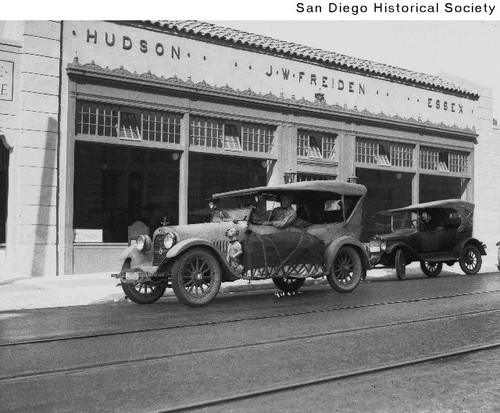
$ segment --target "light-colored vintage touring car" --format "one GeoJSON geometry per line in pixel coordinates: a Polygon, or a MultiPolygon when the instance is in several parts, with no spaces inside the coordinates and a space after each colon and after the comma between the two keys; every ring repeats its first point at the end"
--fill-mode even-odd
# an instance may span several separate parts
{"type": "Polygon", "coordinates": [[[143,234],[121,254],[120,259],[124,261],[122,269],[115,277],[119,278],[125,294],[133,301],[140,304],[153,303],[161,297],[167,288],[172,288],[180,301],[190,306],[199,306],[209,303],[217,294],[222,282],[231,282],[239,279],[258,280],[271,278],[279,289],[286,292],[296,292],[304,283],[305,278],[326,276],[330,285],[339,292],[351,292],[356,288],[369,267],[369,257],[363,244],[359,241],[363,202],[367,189],[361,185],[335,181],[314,181],[253,188],[215,194],[210,203],[212,217],[211,222],[176,226],[162,226],[155,230],[152,239],[147,234],[143,234]],[[280,200],[285,194],[293,199],[292,204],[295,214],[292,224],[283,229],[269,223],[274,209],[280,206],[280,200]],[[238,265],[229,262],[228,251],[231,240],[226,236],[230,233],[236,234],[242,253],[238,265]]]}

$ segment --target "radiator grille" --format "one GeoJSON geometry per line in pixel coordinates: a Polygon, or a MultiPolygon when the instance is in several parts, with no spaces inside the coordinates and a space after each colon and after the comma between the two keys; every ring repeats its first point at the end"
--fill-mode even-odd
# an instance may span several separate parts
{"type": "Polygon", "coordinates": [[[211,242],[222,252],[227,254],[229,242],[226,240],[213,240],[211,242]]]}
{"type": "Polygon", "coordinates": [[[156,266],[161,264],[161,263],[165,258],[167,254],[167,250],[164,246],[164,241],[165,235],[163,234],[158,234],[154,239],[154,254],[153,265],[156,266]]]}

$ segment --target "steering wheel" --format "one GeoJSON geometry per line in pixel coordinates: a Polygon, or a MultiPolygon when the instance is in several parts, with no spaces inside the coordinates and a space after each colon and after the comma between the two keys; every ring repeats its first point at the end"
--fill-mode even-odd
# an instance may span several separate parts
{"type": "Polygon", "coordinates": [[[415,219],[411,221],[411,227],[417,229],[421,231],[425,230],[425,223],[418,219],[415,219]]]}

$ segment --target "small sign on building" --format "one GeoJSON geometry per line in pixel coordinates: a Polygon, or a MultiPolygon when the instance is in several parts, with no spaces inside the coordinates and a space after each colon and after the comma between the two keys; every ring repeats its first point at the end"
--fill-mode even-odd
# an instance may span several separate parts
{"type": "Polygon", "coordinates": [[[103,243],[103,229],[75,229],[74,234],[74,243],[103,243]]]}
{"type": "Polygon", "coordinates": [[[0,100],[4,100],[13,101],[13,80],[14,66],[14,62],[0,60],[0,100]]]}

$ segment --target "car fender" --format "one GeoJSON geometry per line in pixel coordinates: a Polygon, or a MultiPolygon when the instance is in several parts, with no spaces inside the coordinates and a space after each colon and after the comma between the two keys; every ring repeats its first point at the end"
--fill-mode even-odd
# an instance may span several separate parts
{"type": "Polygon", "coordinates": [[[197,247],[201,247],[210,250],[218,259],[222,267],[223,272],[229,272],[234,276],[235,274],[233,270],[229,265],[223,252],[219,249],[211,242],[210,242],[205,239],[197,238],[190,238],[181,241],[172,247],[167,253],[166,257],[160,266],[162,266],[169,262],[173,260],[184,252],[192,248],[197,247]]]}
{"type": "Polygon", "coordinates": [[[131,259],[134,254],[134,250],[137,250],[135,245],[130,245],[124,250],[120,253],[119,259],[120,261],[124,261],[128,259],[131,259]]]}
{"type": "Polygon", "coordinates": [[[153,250],[152,246],[148,251],[139,251],[135,244],[129,246],[120,254],[119,259],[121,261],[125,261],[130,258],[130,268],[139,268],[142,266],[151,266],[153,261],[153,250]]]}
{"type": "Polygon", "coordinates": [[[453,256],[459,258],[462,256],[462,252],[466,245],[471,244],[478,248],[479,252],[483,255],[487,255],[486,252],[485,248],[486,246],[478,240],[475,238],[471,237],[463,240],[453,249],[453,256]]]}
{"type": "Polygon", "coordinates": [[[395,253],[398,249],[401,249],[406,252],[408,258],[414,259],[418,259],[419,253],[418,255],[417,251],[406,243],[402,243],[400,242],[398,243],[392,244],[388,246],[386,250],[383,252],[387,255],[391,255],[395,253]]]}
{"type": "Polygon", "coordinates": [[[359,254],[362,260],[363,272],[370,268],[369,257],[364,244],[359,241],[356,237],[346,235],[338,238],[331,242],[326,249],[325,253],[326,269],[329,273],[334,258],[338,252],[340,248],[346,245],[354,247],[359,254]]]}

